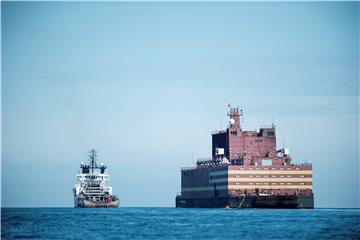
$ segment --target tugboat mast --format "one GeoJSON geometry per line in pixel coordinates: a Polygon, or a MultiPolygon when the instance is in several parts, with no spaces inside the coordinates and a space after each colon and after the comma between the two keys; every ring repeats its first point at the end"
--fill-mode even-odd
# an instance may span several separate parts
{"type": "Polygon", "coordinates": [[[93,149],[92,148],[89,152],[89,159],[91,167],[92,174],[93,172],[94,174],[94,169],[97,168],[97,164],[96,162],[97,156],[97,152],[93,149]]]}

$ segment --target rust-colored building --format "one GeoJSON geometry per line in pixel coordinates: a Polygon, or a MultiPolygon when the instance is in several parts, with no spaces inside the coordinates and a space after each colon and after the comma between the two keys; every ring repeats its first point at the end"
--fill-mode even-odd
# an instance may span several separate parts
{"type": "Polygon", "coordinates": [[[275,126],[260,128],[259,132],[255,131],[243,131],[240,122],[242,111],[237,108],[229,107],[229,127],[224,131],[219,131],[212,134],[212,158],[198,160],[196,166],[181,169],[181,195],[177,196],[176,201],[177,207],[258,207],[313,208],[312,175],[312,165],[304,163],[300,164],[292,164],[288,149],[276,149],[276,131],[275,126]]]}

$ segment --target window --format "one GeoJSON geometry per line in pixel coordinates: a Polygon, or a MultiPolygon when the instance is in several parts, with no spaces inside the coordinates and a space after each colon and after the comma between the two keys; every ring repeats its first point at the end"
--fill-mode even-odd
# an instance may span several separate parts
{"type": "Polygon", "coordinates": [[[273,137],[275,135],[273,131],[269,131],[268,133],[268,137],[273,137]]]}
{"type": "Polygon", "coordinates": [[[230,133],[232,134],[230,135],[237,136],[237,131],[231,131],[230,133]]]}

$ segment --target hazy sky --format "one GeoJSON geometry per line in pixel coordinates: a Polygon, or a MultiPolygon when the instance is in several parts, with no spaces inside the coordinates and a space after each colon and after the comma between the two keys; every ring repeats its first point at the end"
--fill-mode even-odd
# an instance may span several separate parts
{"type": "Polygon", "coordinates": [[[73,206],[72,190],[80,162],[87,160],[88,150],[93,147],[99,151],[100,161],[107,163],[114,192],[120,197],[122,206],[174,206],[176,193],[180,191],[180,168],[193,163],[193,159],[211,156],[211,132],[226,124],[227,104],[239,105],[244,111],[244,129],[253,130],[274,120],[277,127],[278,147],[288,146],[295,162],[313,162],[315,207],[359,207],[359,3],[122,3],[118,2],[102,3],[48,3],[2,2],[2,201],[2,206],[73,206]]]}

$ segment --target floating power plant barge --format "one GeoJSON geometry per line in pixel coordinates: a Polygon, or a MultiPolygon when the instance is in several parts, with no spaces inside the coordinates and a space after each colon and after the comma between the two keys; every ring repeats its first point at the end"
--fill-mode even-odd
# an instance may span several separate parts
{"type": "Polygon", "coordinates": [[[108,186],[104,183],[109,180],[109,175],[104,172],[107,166],[102,163],[99,166],[97,163],[97,153],[93,148],[89,153],[89,164],[85,164],[81,161],[81,171],[77,175],[77,183],[73,189],[74,197],[74,204],[76,208],[117,208],[119,205],[119,200],[116,196],[112,194],[112,187],[108,186]]]}
{"type": "Polygon", "coordinates": [[[193,208],[314,208],[314,197],[312,189],[312,165],[308,163],[294,164],[291,159],[289,149],[285,148],[277,149],[276,144],[276,131],[274,123],[269,127],[261,127],[259,131],[243,131],[240,124],[243,111],[238,108],[232,108],[229,104],[229,124],[226,129],[212,133],[212,158],[198,160],[196,166],[181,168],[181,194],[176,196],[176,207],[193,208]]]}

